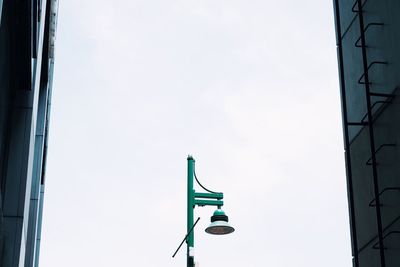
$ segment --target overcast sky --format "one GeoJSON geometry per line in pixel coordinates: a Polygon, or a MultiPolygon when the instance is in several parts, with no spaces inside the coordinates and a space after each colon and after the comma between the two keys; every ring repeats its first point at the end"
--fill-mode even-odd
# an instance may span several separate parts
{"type": "Polygon", "coordinates": [[[338,267],[351,267],[351,256],[335,40],[332,1],[310,0],[168,0],[68,0],[60,1],[53,94],[41,254],[41,267],[106,266],[186,267],[185,247],[172,259],[172,255],[186,233],[186,156],[191,153],[195,158],[198,177],[209,189],[225,192],[225,210],[236,230],[232,235],[215,237],[204,232],[214,209],[210,207],[196,208],[194,216],[202,218],[195,230],[195,259],[201,267],[338,267]]]}

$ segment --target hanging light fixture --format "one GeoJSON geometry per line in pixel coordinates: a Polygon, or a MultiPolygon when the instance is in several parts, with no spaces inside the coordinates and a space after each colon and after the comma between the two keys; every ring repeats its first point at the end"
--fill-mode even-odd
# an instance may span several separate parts
{"type": "Polygon", "coordinates": [[[211,218],[211,223],[205,230],[207,233],[217,235],[223,235],[232,233],[235,229],[228,223],[228,217],[223,210],[219,209],[217,209],[211,218]]]}

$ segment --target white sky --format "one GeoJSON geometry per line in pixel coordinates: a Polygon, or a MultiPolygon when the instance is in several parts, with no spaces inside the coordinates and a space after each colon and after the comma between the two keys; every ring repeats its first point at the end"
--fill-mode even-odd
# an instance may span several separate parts
{"type": "Polygon", "coordinates": [[[310,0],[273,1],[269,0],[113,0],[60,1],[56,58],[41,255],[41,267],[118,266],[179,267],[186,266],[185,246],[173,260],[172,255],[186,232],[186,155],[192,153],[196,160],[197,175],[205,186],[225,194],[225,210],[236,230],[234,234],[221,237],[210,236],[204,232],[214,209],[210,207],[196,208],[195,215],[202,217],[195,231],[196,260],[203,267],[259,267],[351,267],[351,255],[346,192],[332,1],[310,0]]]}

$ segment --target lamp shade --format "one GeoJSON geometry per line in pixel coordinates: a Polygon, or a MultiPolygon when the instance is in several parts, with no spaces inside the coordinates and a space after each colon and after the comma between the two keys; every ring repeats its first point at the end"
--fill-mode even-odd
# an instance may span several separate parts
{"type": "Polygon", "coordinates": [[[228,223],[228,216],[225,215],[224,211],[220,210],[222,209],[217,209],[211,218],[211,223],[205,230],[207,233],[217,235],[223,235],[232,233],[235,229],[228,223]]]}

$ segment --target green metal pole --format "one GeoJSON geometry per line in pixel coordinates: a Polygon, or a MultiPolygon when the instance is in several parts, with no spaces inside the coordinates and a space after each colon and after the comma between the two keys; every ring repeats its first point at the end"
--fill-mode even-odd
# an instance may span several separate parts
{"type": "MultiPolygon", "coordinates": [[[[188,166],[187,171],[187,227],[187,231],[188,233],[191,229],[193,225],[194,218],[193,214],[194,206],[194,190],[193,186],[194,170],[195,161],[192,156],[189,155],[187,159],[188,166]]],[[[187,267],[193,267],[194,265],[194,255],[190,254],[194,252],[194,230],[188,235],[187,240],[187,267]]]]}

